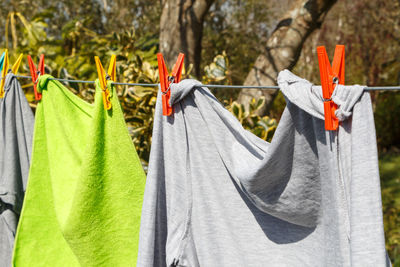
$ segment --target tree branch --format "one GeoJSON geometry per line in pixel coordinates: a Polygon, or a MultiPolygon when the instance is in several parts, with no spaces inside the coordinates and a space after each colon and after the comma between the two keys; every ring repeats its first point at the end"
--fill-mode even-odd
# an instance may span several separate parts
{"type": "Polygon", "coordinates": [[[195,75],[199,77],[201,72],[200,68],[201,58],[201,43],[203,32],[203,25],[204,19],[214,0],[164,0],[162,7],[163,7],[160,21],[160,49],[169,65],[174,63],[180,51],[186,54],[186,65],[192,62],[194,69],[195,75]]]}
{"type": "MultiPolygon", "coordinates": [[[[281,19],[268,40],[265,54],[259,55],[255,62],[253,67],[246,78],[244,83],[247,85],[276,85],[276,79],[279,72],[284,69],[292,69],[295,65],[301,53],[301,50],[306,39],[314,30],[320,27],[327,13],[337,0],[297,0],[293,6],[281,19]]],[[[240,94],[238,100],[239,102],[247,106],[252,98],[257,98],[263,95],[266,99],[265,106],[260,110],[260,114],[266,114],[278,92],[275,90],[263,90],[243,89],[240,94]]]]}

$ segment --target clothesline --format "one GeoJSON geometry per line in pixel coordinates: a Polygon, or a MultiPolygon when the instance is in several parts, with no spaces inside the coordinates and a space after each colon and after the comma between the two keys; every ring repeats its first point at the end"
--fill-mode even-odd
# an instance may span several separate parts
{"type": "MultiPolygon", "coordinates": [[[[279,89],[279,86],[265,86],[243,85],[223,85],[207,84],[203,84],[202,87],[213,88],[247,89],[279,89]]],[[[372,87],[366,87],[363,89],[369,91],[380,90],[400,90],[400,86],[374,86],[372,87]]],[[[159,85],[157,84],[145,83],[128,83],[116,82],[112,82],[112,84],[117,85],[143,86],[144,87],[155,87],[159,85]]],[[[80,80],[76,80],[56,78],[49,78],[49,80],[55,80],[63,82],[76,83],[80,83],[93,84],[96,82],[92,81],[80,80]]],[[[17,75],[15,76],[18,78],[24,78],[31,79],[31,76],[17,75]]]]}

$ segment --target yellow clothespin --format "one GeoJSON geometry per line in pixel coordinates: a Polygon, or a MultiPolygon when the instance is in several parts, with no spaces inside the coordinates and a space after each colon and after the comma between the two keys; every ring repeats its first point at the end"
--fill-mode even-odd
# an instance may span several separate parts
{"type": "Polygon", "coordinates": [[[110,90],[107,85],[107,80],[115,81],[116,79],[116,56],[112,55],[109,66],[107,75],[104,69],[99,58],[100,57],[95,56],[96,68],[97,68],[98,76],[102,90],[103,101],[104,107],[107,110],[111,109],[111,101],[110,99],[111,95],[110,90]]]}
{"type": "Polygon", "coordinates": [[[23,56],[23,54],[21,53],[18,58],[16,62],[14,64],[12,68],[12,72],[15,76],[16,74],[17,76],[19,69],[23,56]]]}
{"type": "MultiPolygon", "coordinates": [[[[6,76],[9,70],[9,64],[8,49],[6,49],[5,52],[3,67],[1,74],[0,91],[0,98],[3,98],[4,96],[4,89],[6,76]]],[[[15,75],[18,74],[19,67],[22,60],[23,54],[20,54],[20,55],[17,60],[13,66],[11,70],[15,75]]]]}
{"type": "Polygon", "coordinates": [[[6,48],[3,64],[3,68],[1,73],[0,90],[0,98],[3,98],[4,96],[4,89],[5,81],[8,70],[9,61],[8,56],[8,51],[6,48]]]}

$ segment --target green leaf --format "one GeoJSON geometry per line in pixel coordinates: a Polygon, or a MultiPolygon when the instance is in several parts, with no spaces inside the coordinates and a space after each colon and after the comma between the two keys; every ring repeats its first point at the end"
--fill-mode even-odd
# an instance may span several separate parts
{"type": "Polygon", "coordinates": [[[143,97],[153,95],[155,91],[155,89],[151,87],[135,86],[132,89],[133,93],[139,97],[143,97]]]}

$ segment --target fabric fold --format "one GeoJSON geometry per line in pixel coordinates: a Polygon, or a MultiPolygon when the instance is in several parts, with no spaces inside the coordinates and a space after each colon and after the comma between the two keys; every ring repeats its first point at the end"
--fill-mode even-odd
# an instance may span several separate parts
{"type": "Polygon", "coordinates": [[[387,266],[383,231],[379,179],[377,168],[375,132],[369,95],[358,86],[339,86],[334,98],[342,111],[344,120],[337,132],[328,132],[324,130],[323,101],[319,88],[285,70],[278,76],[278,83],[288,102],[271,143],[262,140],[244,129],[233,115],[220,104],[207,88],[203,88],[198,81],[185,80],[171,86],[171,102],[174,106],[174,113],[171,117],[162,116],[161,93],[158,94],[153,132],[153,139],[142,213],[138,266],[299,266],[357,266],[387,266]],[[370,235],[362,237],[359,231],[363,226],[370,235]],[[370,172],[366,173],[359,166],[369,165],[370,172]],[[364,184],[358,183],[360,177],[364,178],[364,184]]]}
{"type": "Polygon", "coordinates": [[[5,78],[5,97],[0,99],[0,266],[11,266],[12,252],[17,225],[20,214],[28,177],[31,156],[34,119],[33,113],[26,98],[19,82],[14,74],[10,73],[5,78]]]}
{"type": "Polygon", "coordinates": [[[112,110],[104,110],[99,82],[96,80],[96,91],[94,104],[87,103],[65,88],[59,81],[49,80],[49,75],[39,77],[38,89],[42,94],[42,99],[37,105],[34,142],[29,180],[20,223],[18,227],[13,262],[17,266],[134,266],[136,261],[141,208],[145,179],[145,175],[138,156],[128,133],[114,86],[109,83],[109,88],[114,91],[111,98],[112,110]]]}
{"type": "MultiPolygon", "coordinates": [[[[243,129],[242,125],[219,103],[212,102],[210,107],[209,101],[198,98],[196,102],[200,113],[205,121],[214,141],[217,150],[229,173],[253,203],[262,211],[292,223],[308,227],[313,227],[317,224],[320,201],[320,175],[315,144],[308,141],[316,139],[311,127],[304,127],[304,120],[310,119],[310,115],[301,113],[294,119],[287,119],[285,113],[277,130],[277,135],[270,144],[261,140],[254,135],[248,134],[241,136],[243,129]],[[265,180],[265,173],[270,173],[269,177],[265,180]]],[[[191,92],[194,96],[197,93],[194,88],[200,88],[201,84],[194,80],[185,80],[180,83],[171,85],[171,103],[177,103],[176,99],[182,99],[191,92]]]]}
{"type": "MultiPolygon", "coordinates": [[[[279,86],[286,99],[311,115],[317,118],[324,120],[324,109],[322,91],[321,86],[315,86],[308,81],[299,77],[287,70],[284,70],[279,73],[277,80],[279,86]]],[[[363,92],[363,87],[358,85],[349,86],[345,86],[338,84],[335,89],[332,95],[332,100],[339,106],[335,113],[339,120],[339,121],[343,121],[351,116],[353,107],[359,100],[363,92]]]]}

